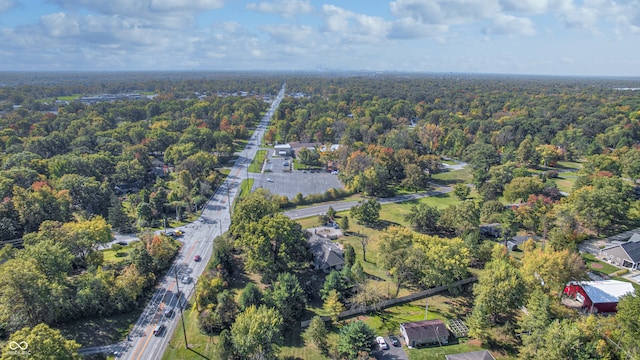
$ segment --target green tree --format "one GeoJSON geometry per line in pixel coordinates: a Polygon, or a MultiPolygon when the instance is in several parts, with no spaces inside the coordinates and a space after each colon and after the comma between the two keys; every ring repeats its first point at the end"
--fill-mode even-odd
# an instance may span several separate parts
{"type": "Polygon", "coordinates": [[[252,282],[248,282],[247,284],[241,293],[238,302],[241,310],[244,310],[252,305],[256,307],[262,305],[263,301],[263,295],[260,289],[252,282]]]}
{"type": "Polygon", "coordinates": [[[329,205],[329,209],[328,207],[326,215],[331,219],[335,218],[336,214],[336,212],[331,205],[330,207],[329,205]]]}
{"type": "Polygon", "coordinates": [[[214,352],[214,357],[212,358],[223,360],[234,360],[234,355],[233,351],[234,347],[232,339],[231,334],[228,329],[223,329],[220,333],[217,344],[216,344],[214,352]]]}
{"type": "Polygon", "coordinates": [[[324,322],[319,316],[314,316],[311,321],[308,328],[305,332],[305,337],[315,345],[322,353],[326,354],[328,351],[328,347],[327,338],[328,332],[324,322]]]}
{"type": "Polygon", "coordinates": [[[374,199],[370,199],[366,201],[361,201],[355,206],[351,208],[350,212],[350,216],[355,219],[356,219],[358,223],[363,223],[368,225],[375,224],[378,220],[381,207],[380,203],[374,199]]]}
{"type": "Polygon", "coordinates": [[[450,206],[440,213],[440,216],[438,220],[438,225],[446,229],[455,231],[458,235],[464,235],[470,231],[474,231],[478,229],[480,222],[480,210],[476,203],[470,200],[450,206]]]}
{"type": "Polygon", "coordinates": [[[32,245],[25,245],[25,249],[19,252],[18,256],[25,259],[34,259],[41,272],[45,274],[48,278],[53,279],[63,280],[73,268],[74,255],[66,248],[62,244],[57,243],[49,238],[32,245]]]}
{"type": "Polygon", "coordinates": [[[345,263],[344,266],[346,267],[350,267],[354,265],[356,258],[355,250],[351,244],[345,244],[344,248],[344,252],[343,254],[345,263]]]}
{"type": "Polygon", "coordinates": [[[507,314],[523,305],[525,290],[524,283],[518,270],[505,259],[499,258],[487,263],[484,270],[478,277],[478,282],[474,287],[474,292],[475,298],[474,305],[482,307],[492,323],[496,321],[499,315],[507,314]]]}
{"type": "Polygon", "coordinates": [[[278,352],[278,345],[282,342],[281,331],[283,320],[279,312],[275,309],[263,305],[259,307],[251,306],[237,316],[235,321],[231,329],[231,338],[238,355],[245,359],[263,359],[268,360],[275,359],[278,352]]]}
{"type": "Polygon", "coordinates": [[[8,342],[21,344],[26,350],[20,350],[6,349],[1,358],[3,360],[25,359],[25,354],[21,353],[26,351],[28,359],[43,360],[48,360],[52,359],[63,360],[78,360],[82,357],[77,353],[81,346],[73,340],[68,340],[63,337],[60,331],[49,327],[48,325],[42,323],[30,328],[24,328],[13,333],[10,337],[8,342]]]}
{"type": "Polygon", "coordinates": [[[517,200],[524,200],[528,199],[529,195],[533,195],[540,194],[544,188],[544,184],[539,178],[535,177],[515,177],[510,183],[505,186],[504,193],[505,199],[508,201],[513,202],[517,200]]]}
{"type": "Polygon", "coordinates": [[[416,191],[424,189],[428,186],[428,178],[424,171],[416,164],[410,163],[405,165],[404,169],[405,177],[400,184],[405,188],[416,191]]]}
{"type": "Polygon", "coordinates": [[[551,311],[551,298],[546,294],[537,288],[530,295],[527,301],[526,306],[527,312],[523,314],[518,323],[522,332],[529,334],[536,331],[542,331],[550,324],[553,319],[551,311]]]}
{"type": "Polygon", "coordinates": [[[520,144],[516,152],[516,157],[519,162],[524,165],[528,167],[534,165],[538,163],[539,156],[530,138],[526,137],[520,144]]]}
{"type": "Polygon", "coordinates": [[[244,234],[249,224],[257,222],[267,215],[275,214],[278,209],[278,203],[270,192],[265,189],[258,189],[239,201],[234,208],[230,229],[232,234],[237,237],[244,234]]]}
{"type": "Polygon", "coordinates": [[[437,226],[440,215],[440,211],[436,208],[424,203],[420,203],[420,204],[412,206],[409,213],[405,217],[405,221],[409,222],[414,229],[420,232],[432,232],[437,230],[437,226]]]}
{"type": "Polygon", "coordinates": [[[343,215],[340,219],[339,221],[339,225],[345,235],[347,235],[346,234],[350,227],[349,221],[349,217],[347,215],[343,215]]]}
{"type": "Polygon", "coordinates": [[[283,214],[279,213],[274,215],[262,217],[257,222],[246,225],[248,230],[238,239],[239,245],[247,252],[246,267],[251,271],[268,272],[273,274],[298,268],[305,265],[309,258],[305,236],[300,225],[283,214]]]}
{"type": "Polygon", "coordinates": [[[344,305],[340,299],[341,297],[339,293],[334,289],[329,292],[325,298],[323,306],[325,310],[329,313],[333,322],[337,322],[339,318],[339,314],[345,310],[344,305]]]}
{"type": "Polygon", "coordinates": [[[360,352],[364,352],[369,353],[375,337],[374,332],[371,328],[362,321],[358,320],[343,326],[339,333],[338,348],[339,353],[349,359],[355,359],[359,357],[360,352]]]}
{"type": "Polygon", "coordinates": [[[344,300],[345,295],[344,293],[347,287],[346,281],[340,272],[334,270],[329,273],[325,279],[323,287],[320,291],[321,296],[323,300],[326,300],[330,293],[335,290],[339,294],[340,300],[344,300]]]}
{"type": "Polygon", "coordinates": [[[640,343],[638,343],[638,339],[640,336],[640,295],[639,297],[637,289],[635,295],[627,295],[621,298],[617,307],[617,312],[615,317],[616,321],[619,326],[619,336],[623,347],[626,352],[632,354],[634,358],[640,355],[640,343]]]}
{"type": "Polygon", "coordinates": [[[277,280],[273,285],[272,289],[266,293],[267,301],[271,306],[279,311],[283,320],[287,323],[293,323],[302,315],[306,308],[306,297],[304,292],[300,285],[297,277],[290,273],[282,273],[278,275],[277,280]]]}
{"type": "Polygon", "coordinates": [[[454,195],[461,201],[467,200],[471,192],[471,189],[466,184],[462,183],[458,183],[454,185],[454,195]]]}

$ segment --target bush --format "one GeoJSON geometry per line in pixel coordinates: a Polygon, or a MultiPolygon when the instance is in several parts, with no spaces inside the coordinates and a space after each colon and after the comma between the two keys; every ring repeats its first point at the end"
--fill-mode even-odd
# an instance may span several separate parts
{"type": "Polygon", "coordinates": [[[550,171],[546,171],[546,177],[549,178],[558,178],[559,174],[558,171],[554,170],[548,170],[550,171]]]}
{"type": "Polygon", "coordinates": [[[628,273],[630,271],[627,269],[621,269],[617,271],[612,274],[609,275],[613,276],[621,276],[628,273]]]}

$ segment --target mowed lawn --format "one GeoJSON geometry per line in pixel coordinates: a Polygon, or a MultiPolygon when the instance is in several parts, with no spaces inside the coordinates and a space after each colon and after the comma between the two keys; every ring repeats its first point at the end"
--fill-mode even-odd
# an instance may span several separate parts
{"type": "Polygon", "coordinates": [[[249,167],[248,171],[254,173],[259,173],[261,172],[264,161],[267,154],[267,150],[257,150],[256,155],[250,164],[249,167]]]}

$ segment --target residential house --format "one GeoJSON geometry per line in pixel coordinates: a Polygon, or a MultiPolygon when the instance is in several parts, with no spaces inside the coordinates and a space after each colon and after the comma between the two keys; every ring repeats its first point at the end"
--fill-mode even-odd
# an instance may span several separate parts
{"type": "Polygon", "coordinates": [[[477,351],[457,354],[445,355],[445,360],[495,360],[495,357],[487,350],[483,350],[481,351],[477,351]]]}
{"type": "Polygon", "coordinates": [[[515,250],[525,242],[529,239],[534,238],[531,236],[515,236],[508,240],[506,244],[506,245],[508,249],[512,251],[515,250]]]}
{"type": "Polygon", "coordinates": [[[344,261],[343,250],[335,243],[328,238],[315,233],[309,235],[308,244],[313,256],[314,266],[316,270],[322,270],[327,273],[333,270],[341,270],[344,265],[344,261]]]}
{"type": "Polygon", "coordinates": [[[439,344],[441,345],[448,344],[449,332],[443,321],[439,320],[423,320],[425,321],[412,322],[400,324],[400,332],[404,339],[407,346],[412,347],[431,344],[439,344]]]}
{"type": "Polygon", "coordinates": [[[574,299],[582,304],[582,309],[588,313],[612,313],[617,311],[617,305],[621,297],[625,295],[634,293],[634,288],[631,283],[617,280],[606,280],[602,281],[571,282],[566,285],[564,290],[564,294],[574,299]]]}
{"type": "Polygon", "coordinates": [[[600,251],[602,257],[606,260],[615,265],[627,268],[633,270],[640,270],[640,234],[636,233],[626,242],[610,246],[605,248],[600,251]]]}

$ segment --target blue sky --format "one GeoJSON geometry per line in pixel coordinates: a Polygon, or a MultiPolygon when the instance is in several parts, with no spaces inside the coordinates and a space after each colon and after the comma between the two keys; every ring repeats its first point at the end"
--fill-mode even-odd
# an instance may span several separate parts
{"type": "Polygon", "coordinates": [[[339,1],[291,0],[0,0],[0,71],[133,70],[355,70],[529,74],[602,76],[640,76],[640,0],[345,0],[339,1]]]}

